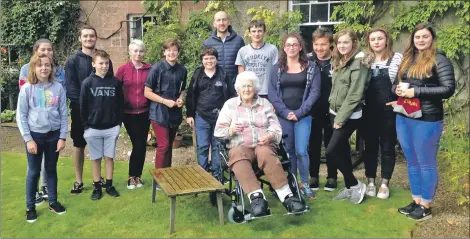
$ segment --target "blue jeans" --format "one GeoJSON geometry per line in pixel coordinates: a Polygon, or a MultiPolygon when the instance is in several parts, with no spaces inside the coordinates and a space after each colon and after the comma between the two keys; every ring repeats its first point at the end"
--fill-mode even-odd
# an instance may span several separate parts
{"type": "Polygon", "coordinates": [[[31,132],[31,135],[37,146],[37,154],[30,154],[26,149],[28,164],[28,170],[26,182],[26,204],[27,208],[35,208],[35,196],[37,189],[41,168],[41,163],[44,153],[44,163],[47,176],[48,198],[50,204],[57,202],[57,163],[59,155],[56,151],[60,133],[60,129],[55,131],[51,131],[47,133],[41,133],[31,132]]]}
{"type": "Polygon", "coordinates": [[[207,171],[209,170],[208,157],[209,153],[209,149],[211,146],[211,161],[212,175],[217,178],[221,175],[221,166],[219,158],[218,144],[218,140],[214,136],[214,132],[215,124],[212,124],[203,119],[200,115],[196,113],[195,120],[195,125],[197,148],[197,160],[199,165],[207,171]]]}
{"type": "Polygon", "coordinates": [[[437,159],[436,161],[440,138],[443,128],[443,121],[431,122],[422,121],[398,115],[396,117],[396,123],[397,135],[401,146],[407,161],[408,174],[412,197],[419,198],[424,202],[431,203],[434,197],[438,182],[437,159]]]}
{"type": "Polygon", "coordinates": [[[312,119],[311,116],[306,116],[308,117],[303,118],[298,121],[292,121],[279,117],[280,122],[283,134],[283,140],[284,148],[288,155],[291,165],[291,172],[295,175],[297,175],[297,168],[299,171],[302,184],[309,184],[309,166],[310,164],[308,152],[308,146],[311,128],[311,123],[312,119]]]}

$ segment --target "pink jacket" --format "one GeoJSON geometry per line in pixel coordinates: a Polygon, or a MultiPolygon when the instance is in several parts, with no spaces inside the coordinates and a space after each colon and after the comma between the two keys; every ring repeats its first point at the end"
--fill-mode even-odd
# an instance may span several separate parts
{"type": "Polygon", "coordinates": [[[127,63],[118,68],[115,77],[119,79],[123,83],[124,103],[124,113],[131,114],[139,114],[145,112],[149,110],[147,98],[144,95],[144,91],[146,79],[149,71],[152,65],[144,63],[140,69],[136,69],[131,60],[127,62],[127,63]]]}

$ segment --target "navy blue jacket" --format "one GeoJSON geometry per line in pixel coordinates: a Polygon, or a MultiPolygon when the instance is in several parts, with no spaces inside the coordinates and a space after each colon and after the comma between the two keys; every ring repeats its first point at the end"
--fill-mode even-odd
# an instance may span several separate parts
{"type": "Polygon", "coordinates": [[[236,59],[239,49],[245,45],[244,41],[242,37],[238,36],[236,32],[232,30],[232,26],[228,26],[228,31],[230,35],[226,37],[225,41],[223,42],[220,37],[217,36],[217,32],[216,30],[212,32],[210,37],[204,41],[202,47],[212,47],[216,49],[218,53],[218,64],[224,69],[228,76],[234,83],[234,79],[238,73],[238,68],[235,64],[236,59]]]}
{"type": "MultiPolygon", "coordinates": [[[[65,73],[66,95],[69,100],[74,103],[79,103],[81,85],[85,78],[89,77],[94,70],[92,66],[92,57],[83,53],[80,49],[76,53],[69,57],[66,63],[65,68],[65,73]]],[[[111,59],[108,72],[114,75],[111,59]]]]}
{"type": "Polygon", "coordinates": [[[298,120],[304,117],[309,115],[312,107],[320,97],[321,87],[321,78],[319,69],[315,62],[309,60],[309,64],[307,70],[307,79],[306,86],[302,100],[302,103],[299,109],[288,109],[283,101],[282,92],[280,88],[280,78],[283,73],[280,69],[278,64],[275,64],[272,69],[270,80],[268,86],[268,99],[273,105],[275,109],[277,115],[287,119],[287,117],[290,112],[294,112],[294,113],[298,120]]]}

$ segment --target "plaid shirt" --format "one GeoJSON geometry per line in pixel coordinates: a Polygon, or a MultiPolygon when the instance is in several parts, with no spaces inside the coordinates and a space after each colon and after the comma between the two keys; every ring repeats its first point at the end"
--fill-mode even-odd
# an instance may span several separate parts
{"type": "Polygon", "coordinates": [[[270,132],[274,137],[270,143],[277,145],[281,142],[282,132],[280,124],[272,106],[268,100],[260,97],[255,98],[252,106],[242,103],[240,97],[235,97],[227,100],[219,114],[214,131],[214,135],[216,138],[229,140],[227,147],[232,148],[240,145],[250,148],[254,148],[256,147],[260,137],[270,132]],[[242,123],[244,127],[242,132],[229,136],[229,127],[236,123],[242,123]]]}

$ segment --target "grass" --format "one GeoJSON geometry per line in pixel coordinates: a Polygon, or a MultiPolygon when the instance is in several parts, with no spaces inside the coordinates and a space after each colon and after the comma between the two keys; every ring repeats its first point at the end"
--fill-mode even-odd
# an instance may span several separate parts
{"type": "MultiPolygon", "coordinates": [[[[153,166],[149,164],[145,165],[143,178],[147,184],[142,188],[127,190],[126,185],[128,163],[116,161],[114,184],[122,196],[118,198],[110,198],[106,193],[100,201],[90,201],[91,187],[90,183],[91,173],[89,160],[85,162],[85,192],[75,196],[69,193],[71,185],[74,180],[73,166],[70,158],[60,158],[58,163],[59,181],[59,199],[67,209],[67,214],[57,215],[48,211],[46,204],[37,207],[39,219],[34,223],[30,224],[25,221],[25,174],[26,162],[24,154],[5,152],[1,154],[2,180],[1,224],[2,228],[0,238],[29,237],[63,238],[68,237],[92,238],[104,237],[108,238],[123,237],[129,238],[168,237],[236,237],[245,238],[280,237],[408,237],[416,224],[396,211],[397,207],[405,205],[409,202],[409,192],[403,189],[391,188],[392,197],[388,200],[367,197],[361,205],[353,205],[346,201],[332,201],[333,193],[321,191],[317,193],[317,200],[308,202],[312,210],[308,213],[300,216],[284,216],[285,210],[279,200],[267,195],[273,216],[242,224],[232,224],[225,218],[226,225],[222,226],[218,224],[217,208],[210,206],[207,194],[202,194],[198,197],[184,196],[177,198],[176,211],[175,234],[169,235],[169,201],[163,192],[157,192],[157,204],[151,204],[151,179],[148,170],[153,166]]],[[[228,197],[224,197],[224,210],[226,216],[230,201],[228,197]]]]}

